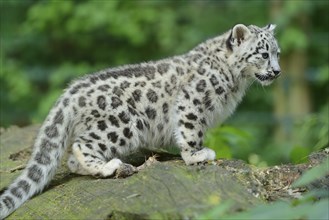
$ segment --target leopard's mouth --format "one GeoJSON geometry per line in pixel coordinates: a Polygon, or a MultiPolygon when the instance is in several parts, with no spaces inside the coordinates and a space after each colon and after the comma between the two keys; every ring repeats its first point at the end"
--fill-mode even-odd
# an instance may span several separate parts
{"type": "Polygon", "coordinates": [[[277,75],[273,74],[273,75],[269,73],[267,74],[260,74],[256,73],[255,75],[257,79],[261,82],[269,81],[273,81],[274,79],[278,78],[279,75],[277,75]]]}

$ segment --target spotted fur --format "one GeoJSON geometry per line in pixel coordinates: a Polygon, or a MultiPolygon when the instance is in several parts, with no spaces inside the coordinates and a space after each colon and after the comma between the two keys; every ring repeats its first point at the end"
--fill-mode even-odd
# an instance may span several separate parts
{"type": "Polygon", "coordinates": [[[69,148],[72,153],[69,158],[68,165],[71,171],[79,174],[106,177],[112,176],[117,168],[122,164],[121,159],[142,147],[163,147],[169,145],[176,145],[180,149],[182,158],[187,165],[215,159],[215,152],[203,146],[203,136],[208,128],[225,120],[234,110],[242,98],[246,90],[254,80],[264,85],[270,84],[280,73],[280,67],[278,63],[278,57],[280,50],[273,34],[274,24],[263,28],[238,24],[226,33],[205,42],[183,55],[157,61],[106,69],[86,76],[73,82],[62,95],[50,112],[40,130],[35,142],[33,154],[24,171],[0,196],[0,219],[4,218],[15,210],[24,202],[37,193],[42,191],[52,178],[64,152],[69,148]]]}

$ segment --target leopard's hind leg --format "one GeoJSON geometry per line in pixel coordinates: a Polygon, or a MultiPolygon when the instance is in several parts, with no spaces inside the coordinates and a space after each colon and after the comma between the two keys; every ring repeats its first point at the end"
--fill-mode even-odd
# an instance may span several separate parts
{"type": "Polygon", "coordinates": [[[119,159],[115,158],[107,159],[102,152],[95,150],[99,148],[98,144],[93,142],[85,143],[83,141],[79,140],[72,145],[72,149],[73,155],[70,156],[68,163],[69,167],[72,172],[84,175],[91,175],[95,176],[106,177],[113,176],[115,172],[120,166],[123,162],[119,159]]]}

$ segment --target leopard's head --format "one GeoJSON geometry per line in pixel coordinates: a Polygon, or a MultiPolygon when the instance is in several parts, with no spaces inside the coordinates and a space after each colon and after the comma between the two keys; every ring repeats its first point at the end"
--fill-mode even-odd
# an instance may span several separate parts
{"type": "Polygon", "coordinates": [[[270,24],[265,27],[261,28],[253,25],[248,26],[248,27],[242,24],[236,24],[233,28],[227,40],[227,47],[231,50],[232,55],[239,61],[233,65],[241,65],[241,72],[245,77],[249,77],[255,79],[263,85],[268,85],[272,83],[281,73],[281,69],[279,63],[280,48],[279,47],[277,41],[274,36],[275,25],[270,24]]]}

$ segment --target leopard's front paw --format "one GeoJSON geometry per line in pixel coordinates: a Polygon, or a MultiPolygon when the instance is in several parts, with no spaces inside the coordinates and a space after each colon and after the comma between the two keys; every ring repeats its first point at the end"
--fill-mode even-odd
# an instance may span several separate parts
{"type": "Polygon", "coordinates": [[[186,151],[181,153],[183,159],[187,165],[195,164],[197,163],[204,162],[209,160],[213,160],[216,158],[216,154],[212,149],[206,148],[202,148],[204,149],[195,152],[191,151],[186,151]]]}

